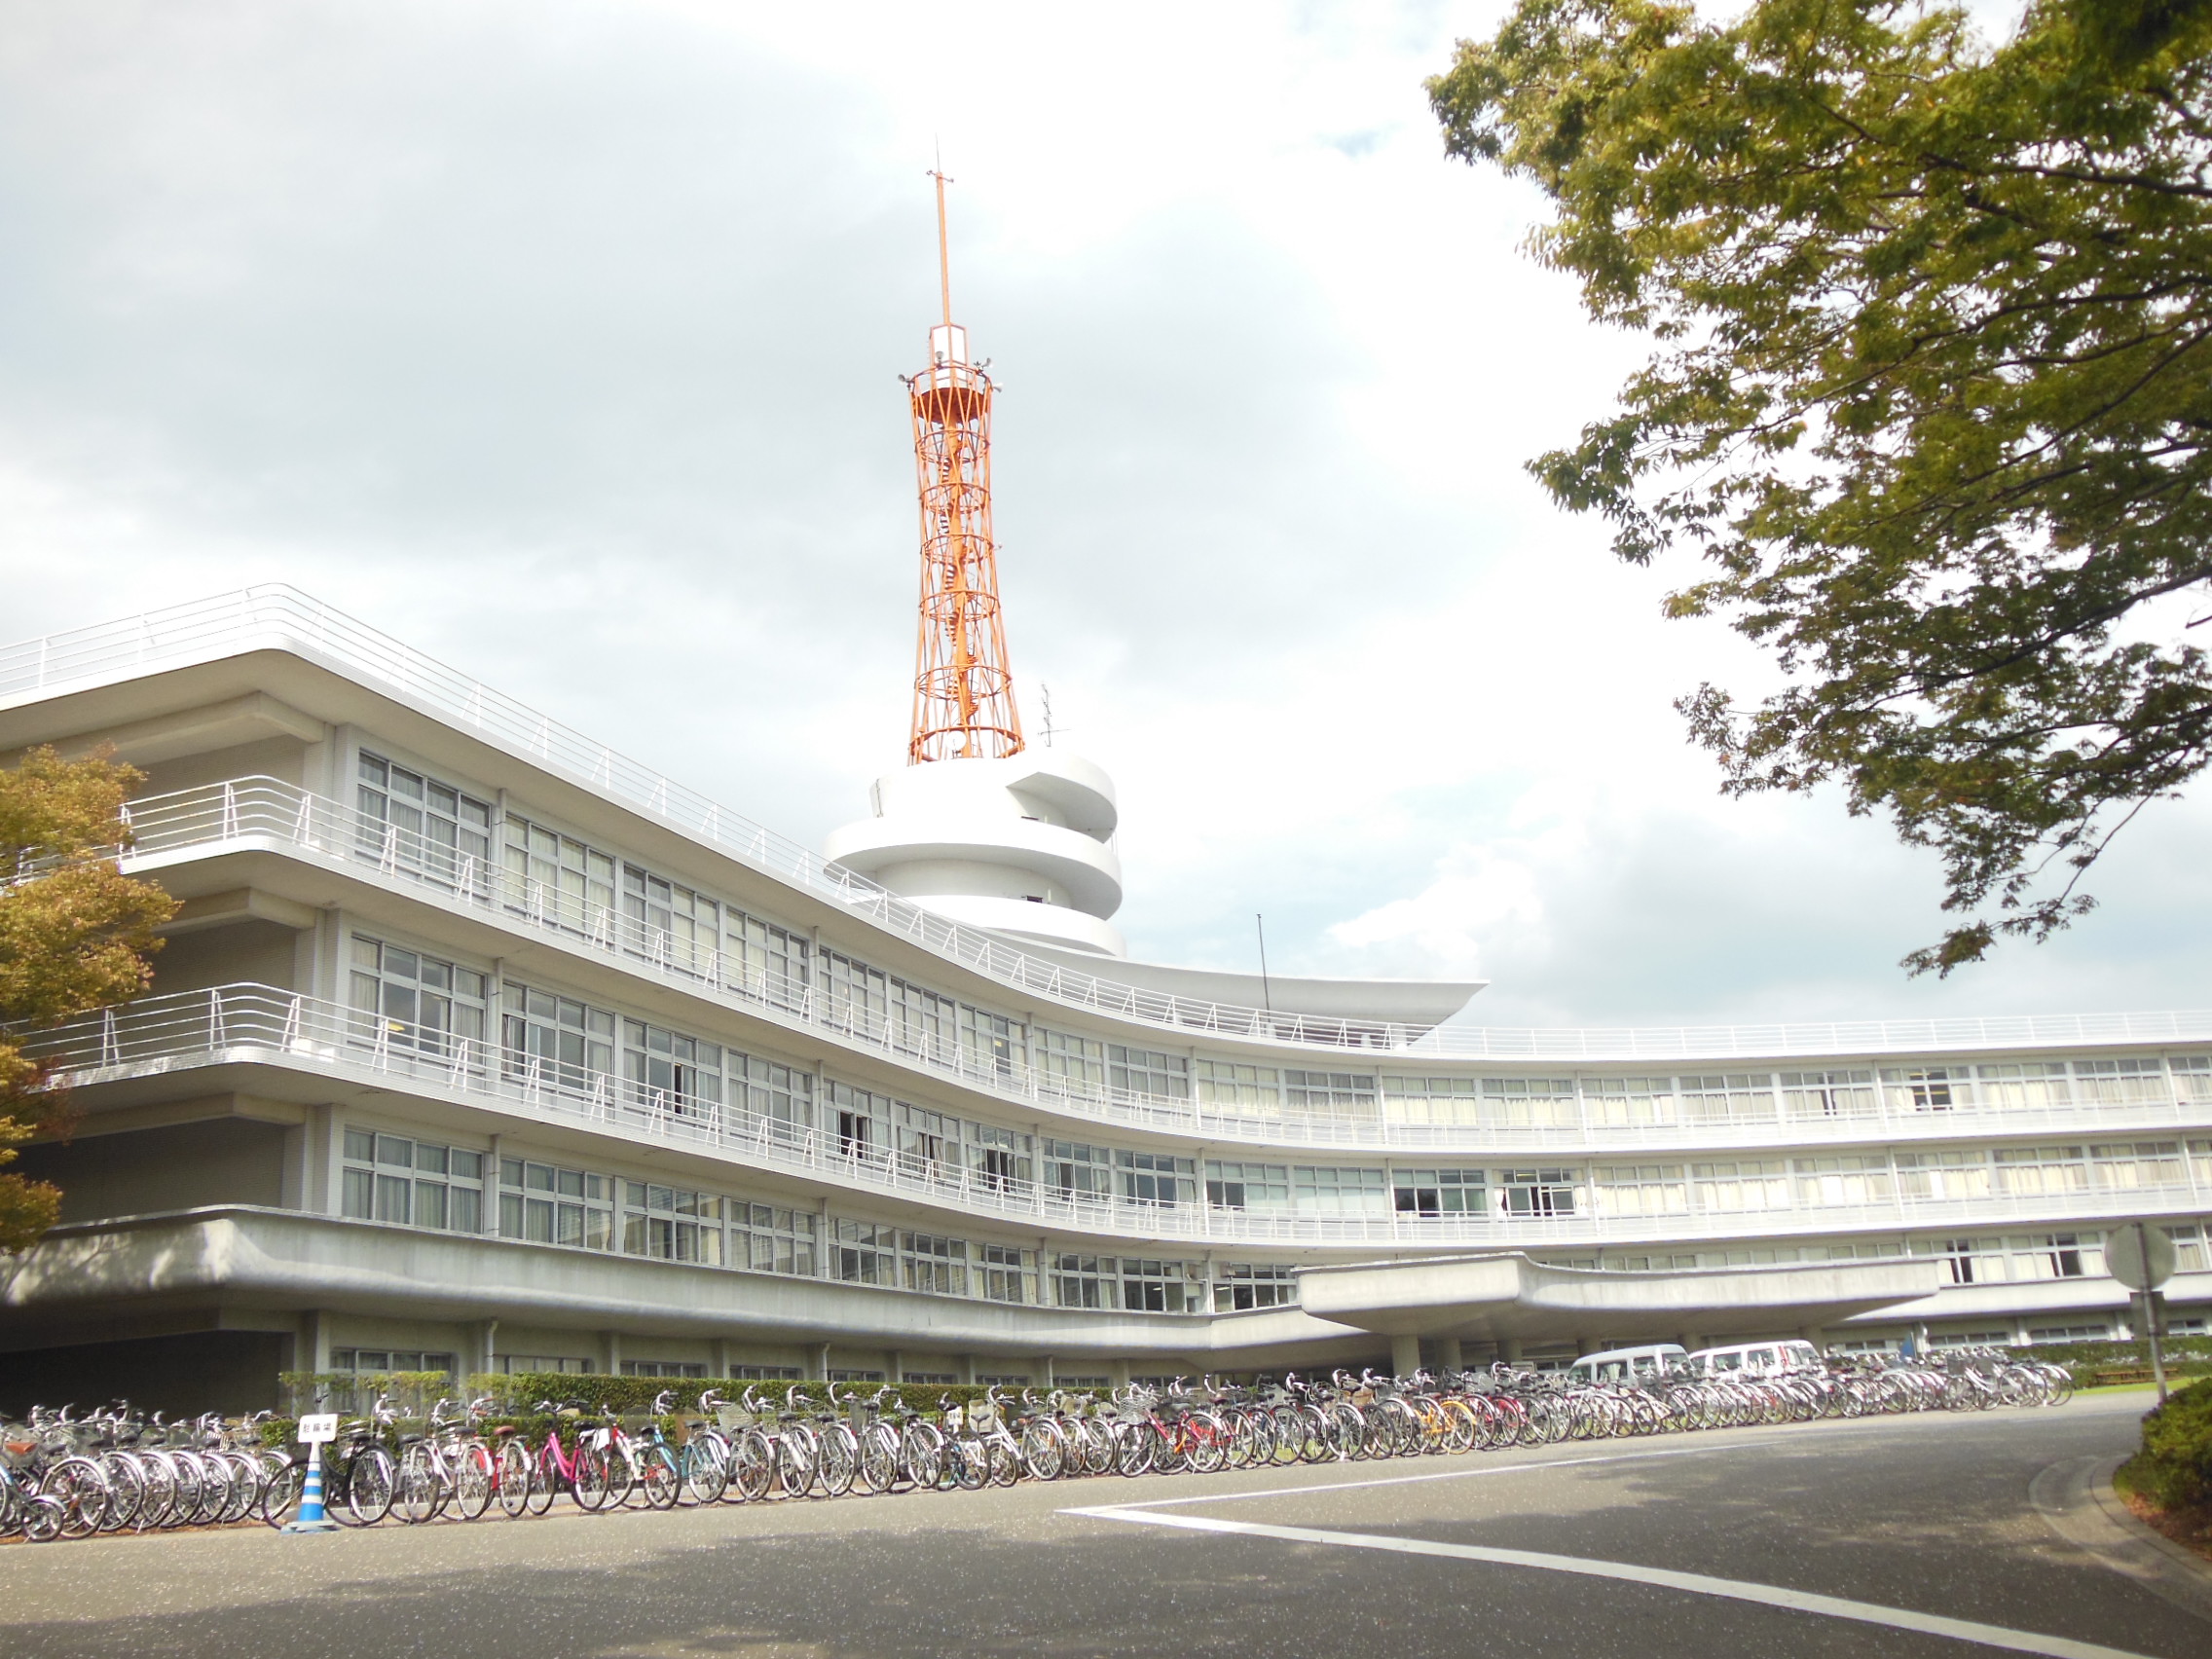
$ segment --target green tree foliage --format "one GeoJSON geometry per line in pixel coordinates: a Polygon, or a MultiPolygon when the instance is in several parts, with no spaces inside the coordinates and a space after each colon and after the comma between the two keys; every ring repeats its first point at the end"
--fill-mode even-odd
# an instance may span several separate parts
{"type": "MultiPolygon", "coordinates": [[[[17,1160],[16,1146],[42,1133],[55,1133],[67,1127],[67,1095],[21,1045],[22,1031],[75,1016],[142,993],[151,981],[150,956],[161,944],[154,931],[174,916],[176,903],[159,887],[122,874],[117,854],[130,843],[122,806],[142,774],[99,756],[68,762],[51,749],[37,749],[12,770],[0,770],[0,866],[10,878],[0,890],[0,1166],[17,1160]]],[[[54,1186],[0,1168],[0,1247],[15,1252],[35,1241],[57,1218],[60,1194],[54,1186]]]]}
{"type": "Polygon", "coordinates": [[[2188,630],[2212,567],[2212,131],[2209,0],[2041,0],[2003,45],[1979,40],[1959,9],[1861,0],[1757,0],[1728,23],[1658,0],[1522,0],[1493,39],[1465,43],[1428,89],[1452,154],[1534,180],[1557,211],[1530,239],[1539,259],[1577,277],[1591,316],[1648,335],[1653,352],[1622,388],[1618,410],[1530,467],[1562,505],[1608,517],[1619,556],[1640,564],[1683,541],[1711,562],[1706,577],[1669,596],[1671,615],[1723,615],[1784,669],[1783,689],[1749,708],[1710,683],[1677,704],[1735,794],[1840,782],[1854,813],[1888,812],[1905,840],[1939,852],[1952,920],[1940,941],[1905,957],[1916,973],[1981,959],[2001,933],[2042,939],[2091,905],[2082,875],[2143,803],[2174,793],[2212,759],[2212,666],[2188,630]]]}

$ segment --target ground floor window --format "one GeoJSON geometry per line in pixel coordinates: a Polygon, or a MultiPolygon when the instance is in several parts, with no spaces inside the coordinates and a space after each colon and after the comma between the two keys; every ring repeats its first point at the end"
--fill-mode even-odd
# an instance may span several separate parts
{"type": "Polygon", "coordinates": [[[450,1352],[355,1348],[337,1348],[331,1353],[331,1369],[335,1371],[373,1374],[396,1372],[444,1372],[450,1375],[456,1372],[455,1356],[450,1352]]]}
{"type": "Polygon", "coordinates": [[[590,1360],[567,1356],[507,1354],[498,1356],[496,1368],[503,1375],[546,1374],[567,1375],[591,1375],[595,1368],[590,1360]]]}
{"type": "Polygon", "coordinates": [[[1020,1386],[1025,1387],[1032,1384],[1033,1379],[1030,1374],[995,1374],[978,1372],[976,1379],[977,1385],[1020,1386]]]}
{"type": "Polygon", "coordinates": [[[885,1382],[885,1374],[880,1370],[847,1369],[830,1368],[827,1374],[827,1380],[835,1382],[864,1383],[881,1383],[885,1382]]]}
{"type": "Polygon", "coordinates": [[[1213,1296],[1214,1311],[1243,1310],[1291,1306],[1297,1302],[1296,1272],[1288,1266],[1262,1264],[1227,1264],[1216,1269],[1213,1296]]]}
{"type": "MultiPolygon", "coordinates": [[[[2087,1341],[2099,1341],[2109,1339],[2112,1333],[2108,1326],[2101,1324],[2072,1324],[2031,1327],[2027,1333],[2030,1343],[2087,1341]]],[[[1941,1337],[1935,1339],[1939,1346],[1947,1340],[1941,1337]]]]}
{"type": "Polygon", "coordinates": [[[955,1373],[904,1371],[902,1375],[902,1382],[908,1384],[922,1384],[940,1385],[957,1384],[960,1380],[955,1373]]]}
{"type": "Polygon", "coordinates": [[[621,1368],[624,1375],[645,1378],[703,1379],[709,1374],[705,1363],[643,1360],[624,1360],[621,1368]]]}
{"type": "Polygon", "coordinates": [[[794,1382],[802,1380],[802,1373],[798,1367],[780,1366],[739,1365],[730,1367],[728,1374],[732,1380],[754,1382],[773,1381],[778,1382],[794,1382]]]}

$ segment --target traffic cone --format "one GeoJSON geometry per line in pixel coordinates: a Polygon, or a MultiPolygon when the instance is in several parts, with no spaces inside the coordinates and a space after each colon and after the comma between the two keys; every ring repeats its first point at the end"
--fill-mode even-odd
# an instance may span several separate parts
{"type": "Polygon", "coordinates": [[[320,1442],[311,1443],[309,1459],[298,1515],[281,1529],[286,1534],[331,1532],[339,1530],[339,1525],[327,1518],[324,1503],[320,1442]]]}

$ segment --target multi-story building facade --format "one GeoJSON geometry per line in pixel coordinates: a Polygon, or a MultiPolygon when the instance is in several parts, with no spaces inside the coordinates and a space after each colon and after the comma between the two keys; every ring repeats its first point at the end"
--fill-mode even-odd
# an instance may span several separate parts
{"type": "Polygon", "coordinates": [[[1834,1346],[2120,1334],[2130,1316],[2099,1252],[2117,1219],[2151,1217],[2178,1241],[2175,1323],[2200,1328],[2212,1297],[2212,1014],[1626,1031],[1505,1031],[1440,1022],[1474,987],[1368,986],[1290,984],[1262,1009],[1211,997],[1222,978],[1048,951],[924,910],[301,596],[274,588],[0,650],[0,750],[107,745],[147,773],[127,864],[183,900],[147,998],[38,1037],[75,1083],[73,1136],[27,1148],[23,1166],[65,1189],[64,1224],[0,1272],[0,1408],[77,1391],[251,1404],[283,1369],[603,1370],[656,1375],[1055,1381],[1559,1355],[1620,1340],[1813,1333],[1834,1346]]]}

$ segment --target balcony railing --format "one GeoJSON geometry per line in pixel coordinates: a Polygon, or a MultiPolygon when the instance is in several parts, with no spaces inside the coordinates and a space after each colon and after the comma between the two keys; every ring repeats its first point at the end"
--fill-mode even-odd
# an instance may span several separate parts
{"type": "Polygon", "coordinates": [[[723,1102],[701,1100],[266,986],[235,985],[154,998],[36,1033],[27,1048],[75,1085],[227,1064],[283,1065],[381,1088],[403,1077],[424,1094],[498,1100],[531,1118],[601,1128],[633,1140],[710,1154],[734,1165],[801,1174],[849,1189],[877,1192],[955,1210],[1082,1233],[1175,1243],[1246,1242],[1504,1246],[1720,1239],[1791,1234],[2022,1224],[2069,1226],[2098,1217],[2188,1212],[2204,1200],[2189,1186],[2113,1188],[1956,1199],[1889,1198],[1877,1202],[1647,1216],[1575,1214],[1434,1216],[1392,1213],[1293,1214],[1088,1195],[853,1140],[814,1124],[723,1102]]]}
{"type": "Polygon", "coordinates": [[[2109,1104],[1990,1108],[1961,1096],[1951,1105],[1898,1111],[1883,1088],[1862,1091],[1860,1102],[1794,1111],[1775,1092],[1714,1104],[1672,1096],[1638,1102],[1545,1101],[1491,1110],[1472,1100],[1492,1121],[1427,1124],[1388,1121],[1378,1106],[1361,1113],[1282,1112],[1127,1092],[1033,1067],[1021,1056],[983,1052],[954,1033],[921,1027],[867,1004],[816,975],[791,975],[566,894],[499,866],[273,778],[246,778],[144,799],[131,804],[135,867],[183,853],[257,846],[390,880],[617,963],[625,970],[789,1025],[807,1027],[977,1088],[1093,1123],[1266,1146],[1523,1154],[1581,1149],[1625,1155],[1640,1149],[1751,1147],[1902,1136],[1954,1136],[1984,1124],[1993,1131],[2168,1129],[2212,1125],[2212,1105],[2167,1098],[2109,1104]]]}
{"type": "Polygon", "coordinates": [[[948,921],[534,710],[285,585],[275,583],[0,648],[0,702],[261,649],[279,649],[327,666],[535,760],[552,771],[780,879],[830,898],[894,933],[1026,994],[1166,1029],[1328,1051],[1359,1051],[1468,1058],[1627,1061],[1979,1050],[2088,1043],[2161,1043],[2212,1039],[2212,1013],[1568,1030],[1420,1026],[1273,1012],[1177,996],[1122,983],[1030,955],[984,932],[948,921]]]}

